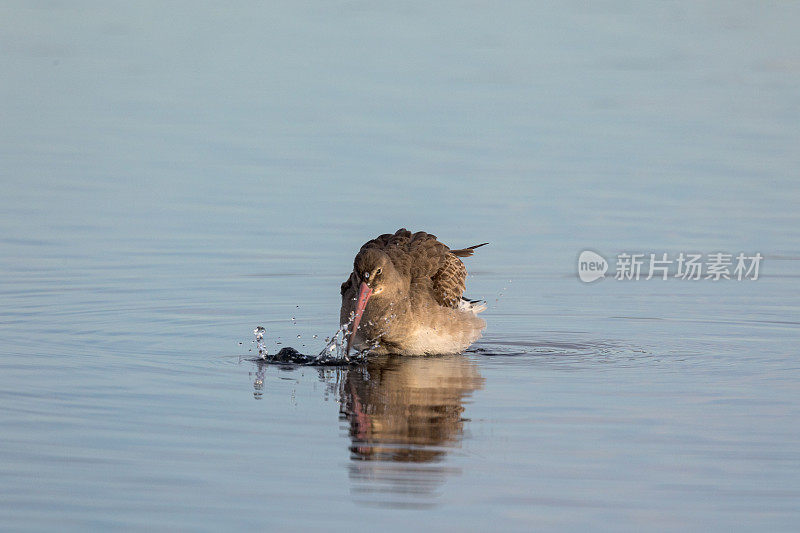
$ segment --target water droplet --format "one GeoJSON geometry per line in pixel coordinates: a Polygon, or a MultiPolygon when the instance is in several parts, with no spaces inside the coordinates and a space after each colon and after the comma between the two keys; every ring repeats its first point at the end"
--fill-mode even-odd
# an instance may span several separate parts
{"type": "Polygon", "coordinates": [[[258,326],[253,332],[255,335],[255,341],[257,345],[258,352],[261,357],[266,357],[267,351],[263,341],[263,339],[266,329],[262,326],[258,326]]]}

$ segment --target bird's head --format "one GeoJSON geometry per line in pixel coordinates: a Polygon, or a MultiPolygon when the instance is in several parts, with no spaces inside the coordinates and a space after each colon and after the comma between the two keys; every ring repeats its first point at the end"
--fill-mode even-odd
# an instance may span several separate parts
{"type": "Polygon", "coordinates": [[[389,283],[391,276],[394,271],[389,257],[382,251],[373,248],[369,248],[360,252],[356,257],[354,261],[354,272],[359,282],[365,284],[371,291],[371,295],[377,295],[384,291],[389,283]]]}
{"type": "Polygon", "coordinates": [[[374,248],[368,248],[359,252],[354,261],[354,274],[359,287],[356,307],[347,348],[348,354],[368,301],[371,297],[390,292],[394,289],[398,281],[394,267],[389,257],[383,252],[374,248]]]}

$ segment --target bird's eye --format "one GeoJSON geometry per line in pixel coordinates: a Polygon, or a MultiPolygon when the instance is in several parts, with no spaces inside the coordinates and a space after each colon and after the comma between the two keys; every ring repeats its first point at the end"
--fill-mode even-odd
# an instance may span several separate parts
{"type": "Polygon", "coordinates": [[[380,268],[378,268],[375,273],[376,275],[380,275],[382,273],[382,269],[380,268]]]}
{"type": "Polygon", "coordinates": [[[363,276],[365,280],[366,279],[369,279],[369,272],[364,272],[363,276]]]}

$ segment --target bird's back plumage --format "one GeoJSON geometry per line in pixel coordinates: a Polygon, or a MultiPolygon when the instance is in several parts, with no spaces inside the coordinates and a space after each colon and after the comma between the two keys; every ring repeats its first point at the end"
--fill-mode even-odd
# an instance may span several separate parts
{"type": "MultiPolygon", "coordinates": [[[[439,241],[435,235],[424,232],[411,233],[403,227],[393,234],[384,234],[365,243],[361,248],[360,253],[370,249],[378,249],[387,254],[400,274],[408,276],[412,284],[429,285],[437,303],[445,307],[457,308],[464,292],[467,273],[464,265],[454,251],[439,241]]],[[[472,255],[473,249],[478,246],[456,251],[463,256],[472,255]]]]}

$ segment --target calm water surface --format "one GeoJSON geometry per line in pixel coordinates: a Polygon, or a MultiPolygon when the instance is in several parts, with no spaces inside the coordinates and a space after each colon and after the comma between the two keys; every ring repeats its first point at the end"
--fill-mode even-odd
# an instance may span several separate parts
{"type": "Polygon", "coordinates": [[[800,49],[798,4],[729,2],[491,7],[306,3],[254,8],[171,3],[6,2],[0,9],[0,475],[0,527],[5,530],[167,529],[372,530],[719,530],[790,531],[800,522],[800,185],[800,49]],[[401,227],[432,232],[455,248],[490,241],[469,260],[468,296],[488,300],[486,336],[463,356],[376,359],[355,367],[296,367],[254,363],[253,328],[264,325],[270,352],[286,345],[315,354],[338,326],[339,286],[364,240],[401,227]],[[586,248],[612,258],[621,251],[762,253],[765,257],[759,281],[577,281],[576,258],[586,248]]]}

